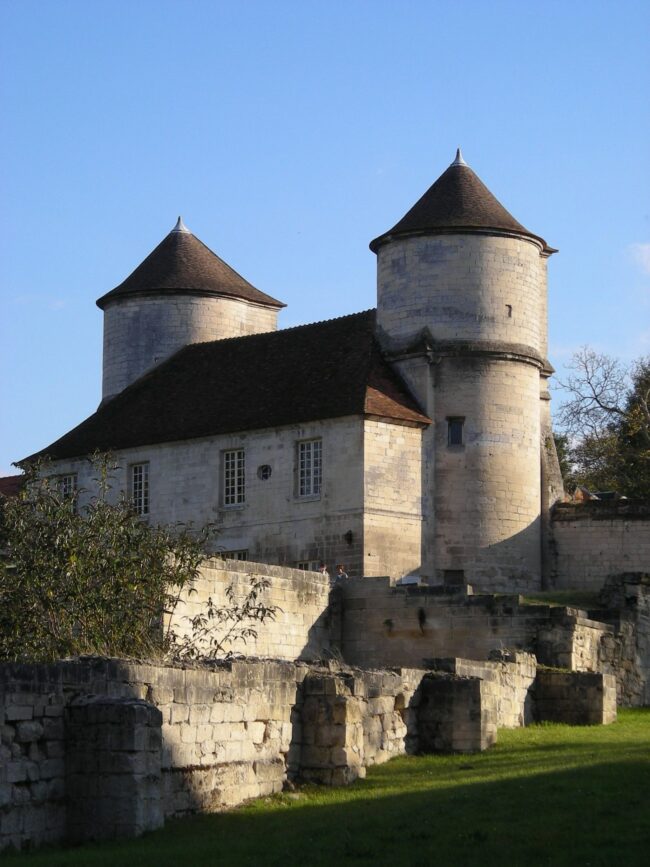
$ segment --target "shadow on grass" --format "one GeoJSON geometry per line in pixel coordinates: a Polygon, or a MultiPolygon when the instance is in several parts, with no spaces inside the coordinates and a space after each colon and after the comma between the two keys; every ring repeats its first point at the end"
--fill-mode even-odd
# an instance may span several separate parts
{"type": "Polygon", "coordinates": [[[650,760],[647,731],[639,741],[605,742],[600,729],[576,730],[564,728],[564,735],[580,731],[571,742],[560,743],[558,733],[536,733],[559,742],[528,745],[520,733],[505,736],[506,743],[487,753],[469,756],[402,758],[372,770],[368,779],[349,788],[336,790],[311,787],[299,793],[264,799],[229,813],[198,817],[170,823],[164,830],[134,841],[9,857],[6,862],[27,867],[108,867],[136,864],[140,867],[203,867],[214,865],[286,867],[290,865],[418,865],[502,865],[573,865],[613,867],[647,864],[650,847],[650,760]]]}

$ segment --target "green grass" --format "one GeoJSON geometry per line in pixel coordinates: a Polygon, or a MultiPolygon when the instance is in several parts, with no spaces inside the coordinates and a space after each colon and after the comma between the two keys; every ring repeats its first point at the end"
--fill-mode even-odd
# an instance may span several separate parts
{"type": "Polygon", "coordinates": [[[369,771],[368,778],[342,790],[308,786],[298,792],[261,799],[228,813],[196,817],[167,824],[165,829],[135,841],[6,857],[7,866],[42,867],[118,867],[132,864],[141,867],[171,867],[324,865],[380,865],[424,867],[431,865],[502,865],[553,865],[630,867],[650,863],[650,709],[621,711],[617,723],[604,727],[576,727],[548,724],[499,733],[499,745],[478,755],[403,757],[369,771]]]}
{"type": "Polygon", "coordinates": [[[591,609],[599,607],[599,593],[595,591],[566,590],[566,591],[555,590],[551,591],[540,592],[522,597],[525,604],[538,605],[565,606],[586,609],[591,609]]]}

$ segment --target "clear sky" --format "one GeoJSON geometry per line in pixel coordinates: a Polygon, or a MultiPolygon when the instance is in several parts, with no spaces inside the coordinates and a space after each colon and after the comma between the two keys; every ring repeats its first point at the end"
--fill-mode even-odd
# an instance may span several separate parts
{"type": "Polygon", "coordinates": [[[459,144],[468,163],[519,221],[561,251],[550,261],[550,359],[558,370],[583,343],[626,359],[650,354],[650,4],[645,0],[547,0],[542,4],[517,0],[229,0],[1,0],[0,11],[2,133],[0,143],[1,221],[0,308],[0,476],[16,472],[11,463],[49,444],[93,412],[100,400],[102,316],[94,301],[123,280],[172,228],[179,213],[197,236],[261,290],[289,304],[280,317],[281,327],[330,318],[375,305],[375,259],[367,243],[395,223],[450,163],[459,144]]]}

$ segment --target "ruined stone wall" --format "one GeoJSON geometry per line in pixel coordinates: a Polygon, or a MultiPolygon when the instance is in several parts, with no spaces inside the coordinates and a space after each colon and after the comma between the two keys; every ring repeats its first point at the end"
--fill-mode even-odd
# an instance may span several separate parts
{"type": "MultiPolygon", "coordinates": [[[[173,668],[91,657],[48,665],[0,665],[0,848],[20,848],[65,840],[78,841],[136,835],[161,826],[164,818],[217,810],[250,798],[281,791],[287,778],[339,785],[363,776],[366,767],[407,752],[437,750],[470,752],[484,749],[494,742],[498,724],[519,724],[526,719],[531,670],[531,658],[523,655],[507,661],[478,664],[467,660],[446,660],[447,671],[372,671],[255,660],[224,663],[208,668],[173,668]]],[[[561,687],[558,700],[582,708],[576,722],[609,722],[615,703],[614,679],[606,675],[577,673],[561,687]]],[[[538,718],[553,719],[553,694],[547,689],[538,718]]]]}
{"type": "Polygon", "coordinates": [[[616,689],[613,675],[598,673],[550,671],[539,670],[535,687],[535,706],[536,720],[558,722],[574,725],[596,725],[612,723],[616,718],[616,689]]]}
{"type": "MultiPolygon", "coordinates": [[[[302,659],[312,660],[330,656],[339,638],[334,614],[328,610],[330,583],[327,577],[316,571],[305,572],[278,566],[227,560],[215,558],[203,564],[190,592],[183,593],[169,625],[179,638],[192,633],[189,619],[205,610],[209,598],[218,606],[229,606],[227,595],[229,587],[233,592],[233,601],[240,604],[251,588],[251,580],[261,579],[269,581],[269,587],[261,592],[258,601],[275,609],[275,614],[262,624],[248,624],[254,626],[257,636],[247,636],[245,641],[229,642],[224,649],[250,656],[290,660],[302,659]]],[[[220,639],[231,625],[226,622],[216,633],[220,639]]],[[[205,643],[199,646],[202,652],[209,652],[209,646],[205,643]]]]}
{"type": "Polygon", "coordinates": [[[560,667],[575,671],[589,671],[594,672],[600,670],[600,647],[606,635],[613,634],[613,628],[605,623],[588,618],[585,612],[575,608],[549,608],[549,620],[539,629],[536,645],[536,655],[541,664],[560,667]]]}
{"type": "Polygon", "coordinates": [[[420,670],[403,669],[397,672],[355,670],[351,672],[310,674],[303,680],[299,730],[300,754],[300,779],[323,784],[342,785],[364,776],[366,767],[384,762],[397,755],[416,752],[419,744],[418,723],[419,687],[425,673],[420,670]]]}
{"type": "Polygon", "coordinates": [[[537,662],[532,654],[518,652],[494,654],[497,658],[487,661],[455,658],[430,660],[430,664],[438,671],[443,671],[463,677],[479,678],[483,683],[483,700],[494,716],[490,721],[497,728],[514,728],[526,725],[533,721],[533,704],[531,688],[535,680],[537,669],[537,662]]]}
{"type": "Polygon", "coordinates": [[[618,698],[619,703],[631,706],[650,706],[650,575],[641,573],[624,573],[609,577],[601,594],[601,601],[610,606],[608,618],[613,630],[604,636],[599,649],[599,670],[614,674],[617,680],[618,698]]]}
{"type": "Polygon", "coordinates": [[[520,606],[518,596],[468,596],[461,587],[456,594],[436,588],[391,587],[388,579],[347,580],[341,588],[343,613],[341,648],[347,663],[364,667],[376,666],[399,666],[422,667],[424,660],[436,657],[460,656],[472,659],[487,660],[493,650],[508,649],[533,650],[538,628],[548,620],[549,608],[544,606],[520,606]]]}
{"type": "Polygon", "coordinates": [[[551,579],[555,588],[594,590],[600,590],[604,585],[608,576],[624,572],[641,572],[650,573],[650,503],[631,500],[591,501],[579,504],[562,503],[555,506],[552,515],[552,534],[554,553],[554,561],[551,572],[551,579]]]}
{"type": "Polygon", "coordinates": [[[290,768],[299,766],[299,755],[289,756],[292,740],[292,715],[306,667],[277,662],[225,663],[214,670],[184,669],[130,663],[122,660],[83,659],[44,666],[0,664],[0,849],[13,844],[16,848],[64,839],[98,839],[108,836],[133,835],[160,825],[160,818],[218,809],[249,798],[280,791],[290,768]]]}

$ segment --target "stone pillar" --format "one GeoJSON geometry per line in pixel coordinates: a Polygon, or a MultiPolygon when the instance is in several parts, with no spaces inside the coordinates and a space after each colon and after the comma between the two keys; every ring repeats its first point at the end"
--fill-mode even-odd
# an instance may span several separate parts
{"type": "Polygon", "coordinates": [[[420,702],[418,710],[418,726],[419,748],[422,753],[443,752],[474,752],[484,750],[495,743],[497,738],[496,707],[487,692],[481,679],[438,673],[430,673],[424,677],[420,686],[420,702]]]}
{"type": "Polygon", "coordinates": [[[66,788],[68,805],[67,836],[73,842],[139,836],[143,833],[161,827],[164,823],[161,795],[161,739],[162,713],[155,707],[141,699],[80,698],[66,709],[66,788]]]}

